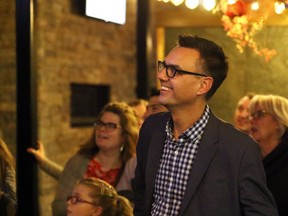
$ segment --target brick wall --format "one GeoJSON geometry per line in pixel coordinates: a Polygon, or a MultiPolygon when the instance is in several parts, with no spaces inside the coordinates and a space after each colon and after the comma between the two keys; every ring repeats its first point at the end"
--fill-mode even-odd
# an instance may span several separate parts
{"type": "MultiPolygon", "coordinates": [[[[34,34],[35,60],[37,77],[38,123],[38,138],[43,141],[48,157],[62,165],[90,135],[92,131],[90,127],[70,127],[70,83],[93,84],[105,84],[111,86],[111,100],[121,100],[126,101],[136,98],[136,74],[136,0],[127,0],[126,25],[118,25],[86,17],[77,7],[79,3],[73,0],[62,0],[50,1],[38,0],[35,6],[35,30],[34,34]]],[[[0,121],[1,135],[15,154],[16,144],[16,71],[15,34],[15,1],[0,0],[0,121]]],[[[39,170],[39,197],[41,216],[51,216],[51,206],[57,181],[39,170]]]]}
{"type": "MultiPolygon", "coordinates": [[[[89,138],[92,131],[91,127],[74,128],[70,128],[70,83],[95,84],[105,84],[111,86],[111,100],[122,100],[126,101],[135,98],[136,74],[136,0],[127,0],[127,20],[125,25],[120,25],[109,23],[95,19],[89,18],[74,12],[75,9],[69,0],[53,1],[38,0],[36,11],[36,46],[38,85],[38,102],[39,136],[44,143],[47,150],[47,155],[52,159],[63,165],[67,160],[84,141],[89,138]]],[[[58,183],[41,171],[40,174],[40,199],[42,215],[50,215],[50,204],[53,199],[56,184],[58,183]]]]}
{"type": "Polygon", "coordinates": [[[14,155],[16,151],[16,145],[15,147],[16,139],[16,103],[15,105],[16,97],[16,55],[15,51],[16,47],[15,26],[15,1],[0,0],[0,138],[2,137],[5,141],[14,155]]]}

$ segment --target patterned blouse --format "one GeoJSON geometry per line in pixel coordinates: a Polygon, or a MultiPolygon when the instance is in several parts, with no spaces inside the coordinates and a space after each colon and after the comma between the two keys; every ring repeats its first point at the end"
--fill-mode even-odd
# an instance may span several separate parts
{"type": "Polygon", "coordinates": [[[84,177],[95,177],[103,180],[107,182],[113,186],[116,186],[116,182],[120,168],[112,169],[111,169],[107,171],[103,171],[102,168],[101,164],[94,158],[90,160],[90,161],[88,164],[87,169],[84,175],[84,177]]]}

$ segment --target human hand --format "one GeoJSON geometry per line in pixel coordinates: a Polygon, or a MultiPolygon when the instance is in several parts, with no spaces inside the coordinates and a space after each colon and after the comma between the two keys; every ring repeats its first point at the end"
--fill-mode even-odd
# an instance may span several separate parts
{"type": "Polygon", "coordinates": [[[43,142],[37,141],[37,149],[30,147],[31,148],[27,148],[27,152],[33,155],[34,155],[34,156],[39,163],[41,163],[47,159],[46,156],[44,147],[42,143],[43,142]]]}

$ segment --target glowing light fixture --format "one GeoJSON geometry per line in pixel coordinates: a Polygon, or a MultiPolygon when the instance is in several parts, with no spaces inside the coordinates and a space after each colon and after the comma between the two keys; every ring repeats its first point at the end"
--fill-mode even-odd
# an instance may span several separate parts
{"type": "Polygon", "coordinates": [[[285,8],[285,3],[283,2],[275,2],[274,5],[274,9],[276,14],[280,14],[284,12],[285,8]]]}
{"type": "Polygon", "coordinates": [[[200,3],[199,0],[186,0],[185,3],[186,6],[190,9],[194,9],[198,7],[200,3]]]}
{"type": "Polygon", "coordinates": [[[203,0],[202,4],[204,8],[208,11],[211,11],[216,5],[216,1],[214,0],[203,0]]]}
{"type": "Polygon", "coordinates": [[[258,9],[259,11],[259,3],[257,2],[253,2],[251,5],[251,10],[257,11],[258,9]]]}
{"type": "Polygon", "coordinates": [[[237,3],[236,2],[236,0],[229,0],[226,2],[230,5],[237,3]]]}
{"type": "Polygon", "coordinates": [[[181,4],[185,1],[183,0],[169,0],[176,6],[182,5],[181,4]]]}
{"type": "Polygon", "coordinates": [[[194,9],[198,7],[201,4],[207,11],[211,11],[216,5],[216,0],[158,0],[159,1],[166,2],[164,3],[170,2],[176,6],[178,6],[182,4],[185,1],[185,3],[186,7],[190,9],[194,9]]]}

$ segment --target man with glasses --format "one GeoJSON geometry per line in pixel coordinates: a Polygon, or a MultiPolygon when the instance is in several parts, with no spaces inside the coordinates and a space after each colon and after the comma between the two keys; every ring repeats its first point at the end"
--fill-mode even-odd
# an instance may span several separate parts
{"type": "Polygon", "coordinates": [[[135,216],[144,215],[159,215],[216,216],[265,215],[274,216],[278,215],[274,199],[266,185],[264,171],[258,146],[248,135],[241,133],[228,123],[223,122],[214,115],[209,107],[207,102],[213,95],[226,77],[228,70],[228,62],[222,48],[213,42],[196,36],[188,35],[180,35],[178,39],[178,45],[170,51],[164,60],[158,62],[158,75],[161,85],[161,92],[159,98],[159,102],[168,108],[169,112],[154,115],[147,119],[142,126],[137,147],[137,166],[132,184],[135,195],[135,205],[134,212],[135,216]]]}

